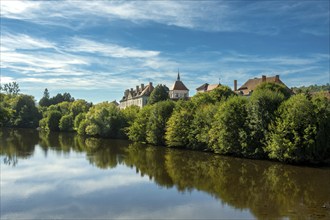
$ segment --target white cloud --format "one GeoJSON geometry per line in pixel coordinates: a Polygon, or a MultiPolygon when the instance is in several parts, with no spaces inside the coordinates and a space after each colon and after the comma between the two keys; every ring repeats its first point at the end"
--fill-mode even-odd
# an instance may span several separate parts
{"type": "Polygon", "coordinates": [[[12,82],[16,80],[12,77],[2,76],[1,76],[0,80],[1,84],[11,83],[12,82]]]}
{"type": "Polygon", "coordinates": [[[109,43],[107,44],[81,38],[74,38],[66,49],[67,51],[76,52],[96,53],[101,54],[107,56],[118,58],[146,58],[158,56],[161,53],[158,51],[138,50],[133,48],[125,47],[109,43]]]}
{"type": "Polygon", "coordinates": [[[54,43],[44,39],[38,38],[34,38],[25,34],[16,34],[2,33],[1,36],[1,52],[4,52],[9,50],[24,49],[38,49],[51,48],[55,48],[56,46],[54,43]]]}
{"type": "Polygon", "coordinates": [[[21,18],[28,18],[31,16],[30,13],[32,11],[39,9],[41,2],[39,1],[25,1],[9,0],[5,0],[0,2],[1,10],[1,16],[4,17],[20,19],[21,18]]]}
{"type": "Polygon", "coordinates": [[[152,22],[192,29],[211,31],[230,31],[247,32],[273,35],[279,33],[282,29],[290,27],[295,28],[299,25],[317,21],[317,26],[311,26],[307,28],[301,28],[300,32],[318,35],[329,34],[329,31],[325,32],[329,24],[329,12],[324,1],[317,4],[308,2],[290,3],[284,4],[275,1],[259,2],[204,1],[123,1],[82,1],[1,1],[1,8],[3,17],[27,20],[35,22],[39,24],[48,24],[71,27],[73,29],[79,29],[85,25],[87,26],[96,19],[105,19],[111,22],[118,19],[130,21],[134,23],[152,22]],[[271,27],[266,20],[273,20],[271,27]]]}

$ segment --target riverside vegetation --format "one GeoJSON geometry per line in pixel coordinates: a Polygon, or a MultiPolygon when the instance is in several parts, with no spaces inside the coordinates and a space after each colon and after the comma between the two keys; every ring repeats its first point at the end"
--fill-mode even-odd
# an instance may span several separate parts
{"type": "Polygon", "coordinates": [[[0,127],[16,127],[39,128],[48,131],[55,131],[76,132],[82,135],[97,137],[128,139],[137,142],[181,148],[214,152],[220,154],[259,159],[271,159],[289,163],[317,164],[330,163],[330,100],[321,93],[312,96],[307,93],[292,95],[282,85],[271,83],[263,83],[255,90],[249,98],[238,96],[228,87],[222,86],[207,93],[198,93],[189,100],[180,100],[176,102],[168,100],[168,96],[161,95],[168,90],[166,86],[160,85],[155,88],[151,96],[149,105],[141,109],[136,106],[131,106],[121,111],[114,103],[104,102],[94,105],[84,100],[75,100],[69,93],[59,94],[50,98],[47,88],[37,107],[32,96],[19,94],[18,83],[8,84],[2,89],[7,94],[1,94],[0,115],[0,127]]]}

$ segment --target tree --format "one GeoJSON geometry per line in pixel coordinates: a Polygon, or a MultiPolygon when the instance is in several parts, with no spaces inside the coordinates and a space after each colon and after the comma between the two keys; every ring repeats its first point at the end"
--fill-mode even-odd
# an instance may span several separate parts
{"type": "Polygon", "coordinates": [[[45,88],[43,96],[40,100],[39,103],[40,106],[44,106],[47,107],[51,104],[50,101],[50,96],[49,92],[47,88],[45,88]]]}
{"type": "Polygon", "coordinates": [[[210,104],[214,104],[217,102],[219,102],[227,100],[229,97],[237,95],[227,86],[220,86],[216,88],[209,92],[198,93],[194,96],[193,96],[191,100],[197,105],[210,104]]]}
{"type": "Polygon", "coordinates": [[[90,108],[92,105],[92,103],[88,103],[87,101],[80,99],[73,101],[70,106],[70,111],[74,118],[81,113],[87,113],[90,108]]]}
{"type": "Polygon", "coordinates": [[[151,93],[149,98],[148,100],[148,104],[152,104],[156,103],[160,101],[164,101],[169,99],[169,93],[168,95],[169,89],[166,85],[158,84],[151,93]]]}
{"type": "Polygon", "coordinates": [[[166,132],[165,134],[166,144],[171,147],[187,147],[189,144],[189,137],[191,132],[190,128],[193,118],[195,105],[191,102],[189,101],[185,101],[180,100],[176,104],[175,108],[172,114],[167,123],[166,132]]]}
{"type": "Polygon", "coordinates": [[[317,111],[315,111],[315,107],[312,102],[303,94],[298,94],[283,102],[279,109],[277,117],[275,121],[271,126],[267,145],[266,149],[270,158],[282,161],[296,163],[309,162],[307,163],[316,162],[320,162],[320,155],[322,159],[322,155],[320,154],[325,146],[320,146],[317,148],[316,142],[317,142],[316,138],[319,130],[318,125],[319,121],[317,111]]]}
{"type": "Polygon", "coordinates": [[[252,94],[247,107],[248,115],[248,124],[250,133],[249,137],[248,156],[256,158],[263,158],[267,156],[264,150],[265,145],[266,147],[266,137],[268,133],[268,129],[269,125],[275,118],[275,113],[278,108],[282,102],[286,99],[283,93],[267,88],[258,87],[252,94]]]}
{"type": "Polygon", "coordinates": [[[14,83],[10,83],[4,84],[3,88],[1,85],[0,90],[2,90],[6,92],[6,94],[13,95],[18,95],[19,91],[20,91],[19,86],[20,85],[16,82],[12,82],[14,83]]]}
{"type": "Polygon", "coordinates": [[[164,139],[166,123],[169,118],[170,117],[174,107],[174,105],[173,101],[162,101],[154,104],[151,111],[149,119],[147,123],[146,140],[148,143],[156,145],[164,145],[165,143],[165,139],[164,139]]]}
{"type": "Polygon", "coordinates": [[[212,123],[214,119],[214,116],[216,112],[218,107],[219,107],[218,104],[208,104],[210,105],[205,105],[197,106],[195,112],[194,110],[193,118],[190,125],[190,131],[188,137],[189,140],[188,147],[194,149],[206,150],[205,149],[211,150],[208,146],[210,138],[209,135],[209,131],[211,128],[212,123]]]}
{"type": "Polygon", "coordinates": [[[140,110],[140,108],[139,107],[135,105],[130,105],[132,106],[127,107],[123,110],[122,111],[125,117],[125,119],[128,125],[132,125],[137,117],[140,110]]]}
{"type": "Polygon", "coordinates": [[[292,95],[292,91],[285,86],[281,84],[277,83],[269,82],[264,82],[257,86],[258,87],[254,90],[270,90],[274,92],[283,94],[285,98],[286,99],[287,99],[292,95]]]}
{"type": "Polygon", "coordinates": [[[92,136],[97,136],[113,138],[120,138],[124,137],[124,133],[123,129],[125,125],[125,119],[123,113],[113,104],[108,102],[104,102],[96,105],[92,107],[86,115],[86,119],[82,122],[87,123],[83,125],[86,126],[85,131],[86,134],[92,136]]]}
{"type": "Polygon", "coordinates": [[[86,117],[86,113],[81,113],[77,115],[74,119],[74,130],[78,132],[79,134],[78,130],[81,123],[85,118],[86,117]]]}
{"type": "Polygon", "coordinates": [[[70,113],[70,115],[66,115],[62,116],[59,122],[59,127],[60,131],[73,131],[73,117],[70,113]]]}
{"type": "Polygon", "coordinates": [[[215,115],[213,123],[211,128],[209,132],[210,142],[210,147],[217,153],[235,155],[240,156],[244,156],[246,152],[246,148],[248,147],[248,129],[246,124],[247,116],[247,100],[243,97],[230,97],[227,101],[220,105],[215,115]]]}
{"type": "Polygon", "coordinates": [[[330,161],[330,100],[322,93],[320,93],[312,97],[312,102],[314,106],[314,110],[316,115],[317,126],[316,143],[315,142],[316,146],[315,158],[316,157],[318,161],[324,161],[329,163],[330,161]]]}
{"type": "Polygon", "coordinates": [[[59,111],[53,110],[49,112],[47,117],[45,121],[47,130],[52,131],[59,131],[59,123],[62,116],[61,112],[59,111]]]}
{"type": "Polygon", "coordinates": [[[18,95],[14,97],[13,97],[12,101],[11,106],[14,112],[11,119],[11,124],[13,127],[30,128],[35,128],[38,126],[38,122],[40,118],[41,117],[37,108],[35,105],[35,102],[33,97],[28,95],[18,95]]]}
{"type": "Polygon", "coordinates": [[[146,140],[147,123],[151,113],[152,107],[151,105],[147,105],[140,110],[135,119],[133,123],[128,127],[127,131],[127,135],[130,140],[136,142],[144,143],[148,142],[146,140]]]}

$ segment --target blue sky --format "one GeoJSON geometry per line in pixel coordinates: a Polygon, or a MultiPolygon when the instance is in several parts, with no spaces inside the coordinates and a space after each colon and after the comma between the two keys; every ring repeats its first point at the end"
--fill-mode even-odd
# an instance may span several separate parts
{"type": "Polygon", "coordinates": [[[288,0],[284,1],[234,1],[228,0],[208,1],[50,1],[23,1],[1,0],[1,84],[18,81],[22,93],[32,94],[38,100],[42,97],[44,89],[48,88],[51,96],[68,91],[72,96],[94,102],[120,100],[125,89],[144,83],[165,84],[170,87],[175,80],[179,67],[182,80],[190,90],[190,95],[194,94],[196,88],[204,83],[218,83],[220,78],[221,83],[233,87],[233,80],[238,80],[239,87],[248,79],[265,75],[271,76],[279,74],[281,78],[289,87],[305,85],[329,83],[330,74],[329,67],[329,1],[308,0],[292,1],[288,0]]]}

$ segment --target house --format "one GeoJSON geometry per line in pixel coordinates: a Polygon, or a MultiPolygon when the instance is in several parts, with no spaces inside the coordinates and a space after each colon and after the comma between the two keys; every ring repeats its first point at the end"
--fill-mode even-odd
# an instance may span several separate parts
{"type": "Polygon", "coordinates": [[[169,95],[170,99],[176,100],[180,99],[184,99],[189,98],[189,90],[180,79],[180,74],[178,71],[177,79],[174,83],[172,87],[171,87],[169,91],[169,95]]]}
{"type": "Polygon", "coordinates": [[[214,89],[219,87],[220,86],[221,86],[220,82],[219,84],[212,84],[204,83],[204,84],[197,88],[196,87],[197,93],[208,92],[212,91],[214,89]]]}
{"type": "Polygon", "coordinates": [[[146,86],[143,84],[140,86],[137,85],[135,90],[133,90],[133,88],[125,90],[124,95],[120,101],[119,100],[120,104],[119,105],[120,109],[125,109],[125,108],[130,106],[133,105],[139,106],[141,108],[147,104],[148,100],[149,97],[154,88],[151,81],[150,83],[146,86]]]}
{"type": "Polygon", "coordinates": [[[265,82],[278,83],[284,85],[291,93],[291,90],[280,80],[280,76],[278,75],[270,77],[266,77],[265,75],[261,75],[263,76],[260,78],[249,79],[248,81],[244,83],[241,87],[237,89],[237,80],[234,80],[234,91],[235,93],[240,95],[247,96],[251,95],[258,85],[265,82]]]}

